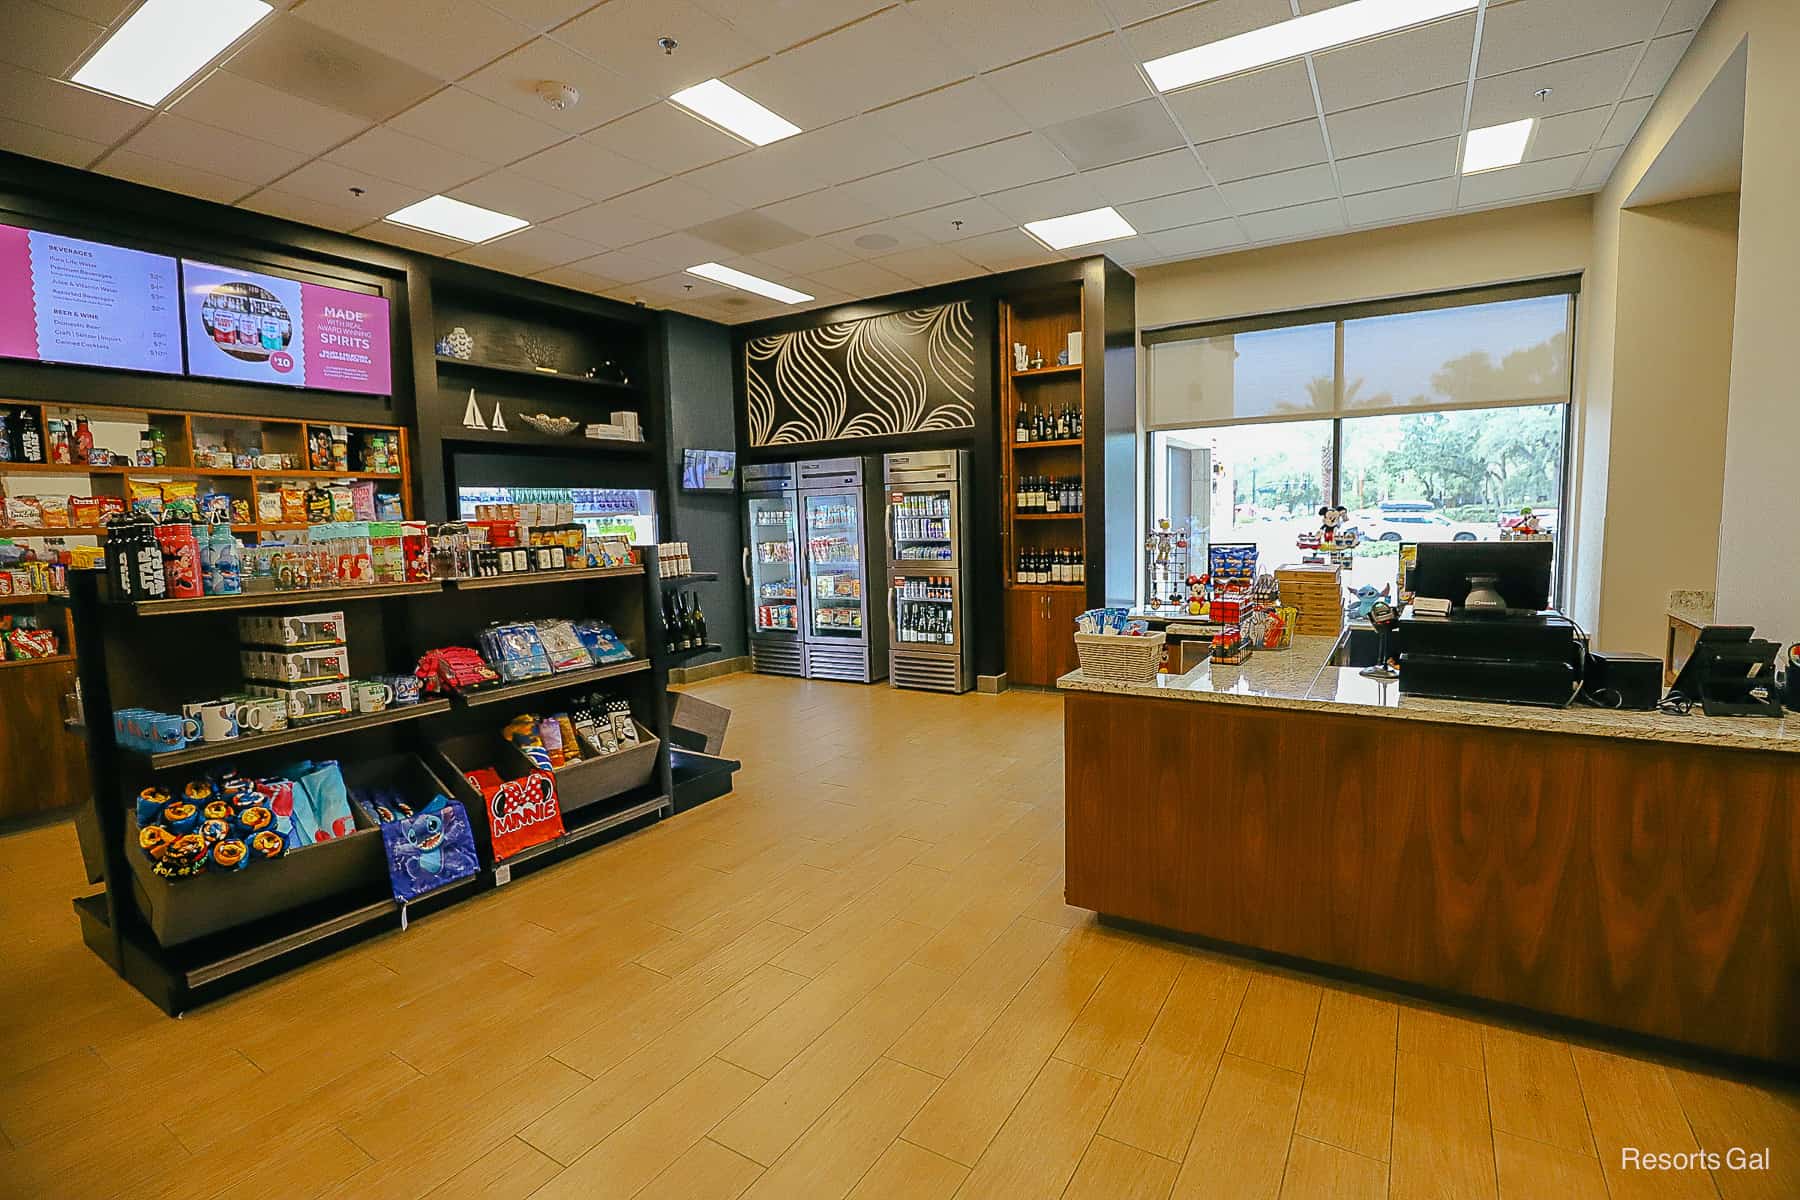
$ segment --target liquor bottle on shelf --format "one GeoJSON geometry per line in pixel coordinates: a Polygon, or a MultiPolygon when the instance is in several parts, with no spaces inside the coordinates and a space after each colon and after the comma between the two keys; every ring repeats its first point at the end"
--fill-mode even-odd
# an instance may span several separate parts
{"type": "Polygon", "coordinates": [[[697,591],[693,594],[693,601],[690,616],[692,622],[696,646],[703,646],[707,644],[707,632],[705,618],[697,591]]]}
{"type": "Polygon", "coordinates": [[[1015,441],[1019,443],[1028,443],[1031,439],[1031,431],[1025,404],[1021,399],[1019,404],[1015,432],[1015,441]]]}
{"type": "Polygon", "coordinates": [[[1048,483],[1045,492],[1045,504],[1044,511],[1048,514],[1054,514],[1061,511],[1061,481],[1052,478],[1048,483]]]}

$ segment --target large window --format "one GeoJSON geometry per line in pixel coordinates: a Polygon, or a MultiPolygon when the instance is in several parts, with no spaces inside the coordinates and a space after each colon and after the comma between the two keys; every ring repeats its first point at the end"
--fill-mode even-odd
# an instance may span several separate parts
{"type": "Polygon", "coordinates": [[[1403,545],[1420,542],[1497,540],[1529,510],[1561,550],[1574,310],[1571,281],[1476,297],[1387,302],[1290,320],[1274,318],[1149,334],[1149,498],[1151,514],[1189,532],[1197,564],[1213,542],[1256,543],[1263,572],[1303,557],[1297,540],[1318,528],[1321,505],[1343,505],[1363,539],[1348,568],[1347,587],[1394,588],[1403,545]]]}

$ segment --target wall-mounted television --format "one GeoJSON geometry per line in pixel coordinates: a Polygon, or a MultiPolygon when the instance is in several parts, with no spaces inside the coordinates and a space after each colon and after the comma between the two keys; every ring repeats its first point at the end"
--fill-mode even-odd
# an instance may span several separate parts
{"type": "Polygon", "coordinates": [[[389,306],[387,299],[268,274],[182,259],[183,320],[186,328],[189,375],[316,389],[382,395],[392,394],[389,306]]]}
{"type": "Polygon", "coordinates": [[[0,357],[179,375],[183,369],[178,275],[175,258],[82,239],[0,224],[0,357]]]}
{"type": "Polygon", "coordinates": [[[684,456],[681,488],[690,491],[735,491],[737,484],[735,451],[684,449],[684,456]]]}

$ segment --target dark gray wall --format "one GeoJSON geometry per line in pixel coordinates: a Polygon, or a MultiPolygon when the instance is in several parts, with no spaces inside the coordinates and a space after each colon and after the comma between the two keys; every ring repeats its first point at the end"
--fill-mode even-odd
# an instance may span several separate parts
{"type": "MultiPolygon", "coordinates": [[[[720,580],[689,585],[699,595],[707,621],[709,639],[723,646],[726,658],[748,654],[744,588],[741,573],[742,537],[740,497],[737,493],[681,491],[682,449],[737,449],[737,434],[734,404],[732,331],[727,327],[670,312],[663,315],[669,406],[669,478],[672,482],[672,519],[664,538],[687,541],[696,571],[718,571],[720,580]]],[[[699,656],[691,663],[713,662],[716,656],[699,656]]]]}

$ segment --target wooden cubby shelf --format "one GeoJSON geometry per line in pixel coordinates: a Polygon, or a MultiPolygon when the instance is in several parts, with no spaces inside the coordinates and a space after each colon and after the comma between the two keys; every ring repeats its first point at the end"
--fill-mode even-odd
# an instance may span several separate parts
{"type": "Polygon", "coordinates": [[[642,576],[645,570],[640,564],[626,567],[554,570],[508,575],[463,579],[444,580],[445,585],[459,591],[479,590],[540,584],[573,583],[593,580],[642,576]]]}
{"type": "Polygon", "coordinates": [[[1009,373],[1013,380],[1029,380],[1038,378],[1066,376],[1081,373],[1083,363],[1053,364],[1021,371],[1012,369],[1009,373]]]}
{"type": "Polygon", "coordinates": [[[344,602],[424,595],[443,591],[443,581],[433,581],[358,588],[327,588],[292,591],[279,591],[128,602],[118,606],[133,609],[141,616],[155,616],[223,610],[331,605],[344,602]]]}

